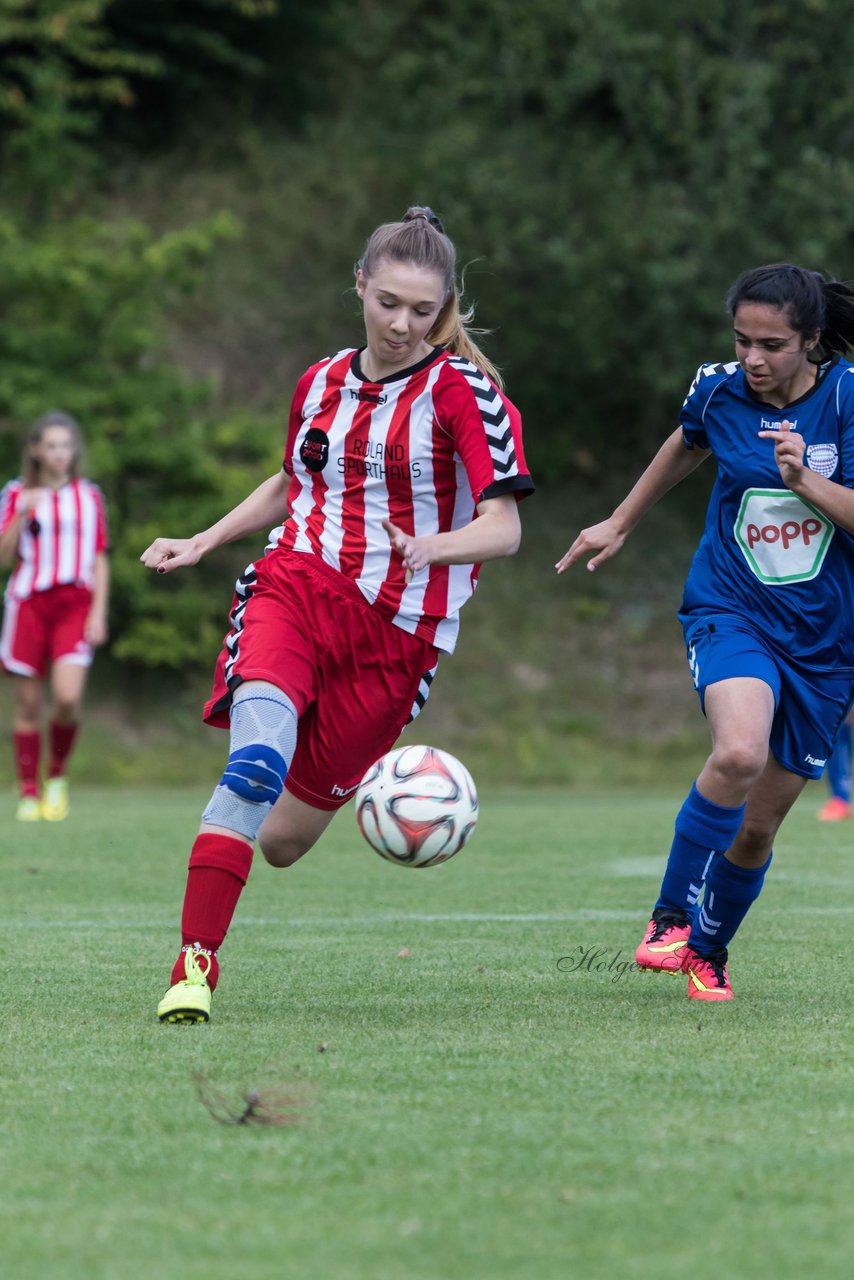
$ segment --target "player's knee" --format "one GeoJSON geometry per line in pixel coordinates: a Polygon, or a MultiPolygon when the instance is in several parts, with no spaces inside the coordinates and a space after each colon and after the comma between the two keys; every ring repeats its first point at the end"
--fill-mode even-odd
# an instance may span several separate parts
{"type": "Polygon", "coordinates": [[[260,744],[251,744],[232,751],[223,774],[202,817],[203,822],[232,830],[254,841],[266,817],[282,792],[288,767],[281,754],[273,748],[260,744]]]}
{"type": "Polygon", "coordinates": [[[782,820],[772,816],[761,818],[746,815],[733,847],[738,852],[738,861],[740,865],[762,866],[766,862],[782,820]]]}
{"type": "Polygon", "coordinates": [[[791,806],[784,801],[776,805],[769,803],[753,809],[748,805],[736,842],[742,854],[758,860],[760,865],[766,861],[781,826],[791,806]]]}
{"type": "Polygon", "coordinates": [[[69,725],[75,723],[78,718],[80,706],[80,699],[55,698],[53,708],[53,718],[58,724],[69,725]]]}
{"type": "Polygon", "coordinates": [[[280,868],[286,868],[291,866],[310,850],[315,842],[313,838],[268,833],[262,830],[259,834],[259,846],[264,857],[270,865],[280,868]]]}
{"type": "Polygon", "coordinates": [[[37,728],[41,719],[42,701],[41,687],[36,680],[21,680],[17,691],[16,702],[16,715],[19,720],[27,722],[27,726],[37,728]]]}
{"type": "Polygon", "coordinates": [[[278,688],[265,682],[248,682],[236,691],[231,710],[231,751],[222,777],[203,816],[203,822],[235,831],[253,841],[257,838],[261,826],[281,795],[296,741],[297,713],[292,700],[278,688]]]}
{"type": "Polygon", "coordinates": [[[221,785],[244,801],[267,806],[273,805],[282,793],[287,769],[286,761],[280,753],[268,745],[252,744],[232,751],[228,759],[221,785]]]}
{"type": "Polygon", "coordinates": [[[734,785],[742,784],[749,786],[759,777],[766,765],[768,753],[767,743],[761,745],[742,741],[738,741],[715,747],[712,757],[714,767],[727,781],[734,785]]]}

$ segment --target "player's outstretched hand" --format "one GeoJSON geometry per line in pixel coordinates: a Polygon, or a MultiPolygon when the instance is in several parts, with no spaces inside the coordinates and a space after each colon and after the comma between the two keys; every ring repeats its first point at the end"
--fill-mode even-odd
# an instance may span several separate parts
{"type": "Polygon", "coordinates": [[[794,489],[802,475],[804,468],[805,440],[786,418],[777,429],[758,432],[759,438],[775,440],[775,460],[782,479],[788,488],[794,489]]]}
{"type": "Polygon", "coordinates": [[[108,628],[106,618],[102,612],[93,609],[87,617],[84,629],[84,640],[93,647],[99,647],[106,643],[108,636],[108,628]]]}
{"type": "Polygon", "coordinates": [[[427,538],[418,538],[408,534],[388,519],[384,519],[382,523],[394,551],[401,556],[408,574],[413,574],[431,563],[427,546],[427,538]]]}
{"type": "Polygon", "coordinates": [[[140,560],[143,565],[160,573],[167,573],[179,567],[188,567],[198,563],[203,554],[203,549],[194,538],[188,539],[157,538],[140,556],[140,560]]]}
{"type": "Polygon", "coordinates": [[[560,575],[581,559],[594,553],[585,566],[592,573],[602,563],[617,553],[624,544],[626,535],[618,529],[613,517],[589,528],[582,530],[567,552],[554,566],[560,575]]]}
{"type": "Polygon", "coordinates": [[[18,495],[17,510],[24,516],[35,509],[46,491],[44,487],[35,486],[20,491],[18,495]]]}

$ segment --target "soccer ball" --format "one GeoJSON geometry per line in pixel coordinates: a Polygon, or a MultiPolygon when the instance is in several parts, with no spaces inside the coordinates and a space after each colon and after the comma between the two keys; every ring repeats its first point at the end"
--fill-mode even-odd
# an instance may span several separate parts
{"type": "Polygon", "coordinates": [[[458,852],[469,840],[477,824],[478,802],[474,783],[466,767],[452,755],[435,747],[419,745],[401,747],[389,752],[368,769],[355,793],[356,818],[363,836],[376,852],[391,862],[410,867],[428,867],[444,862],[458,852]]]}

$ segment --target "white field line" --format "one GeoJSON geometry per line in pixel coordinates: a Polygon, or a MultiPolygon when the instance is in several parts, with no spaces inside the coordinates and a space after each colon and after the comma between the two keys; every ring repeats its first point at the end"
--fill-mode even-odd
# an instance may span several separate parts
{"type": "MultiPolygon", "coordinates": [[[[556,924],[607,921],[639,923],[640,912],[603,909],[579,909],[558,913],[393,913],[345,916],[289,916],[285,913],[278,917],[236,916],[234,927],[343,929],[390,925],[422,924],[556,924]]],[[[43,931],[59,929],[96,929],[107,931],[161,927],[163,919],[144,918],[116,920],[114,916],[110,919],[41,919],[3,920],[3,928],[27,931],[43,931]]],[[[810,906],[797,905],[783,909],[766,909],[766,915],[810,915],[826,917],[845,916],[854,913],[854,906],[810,906]]]]}

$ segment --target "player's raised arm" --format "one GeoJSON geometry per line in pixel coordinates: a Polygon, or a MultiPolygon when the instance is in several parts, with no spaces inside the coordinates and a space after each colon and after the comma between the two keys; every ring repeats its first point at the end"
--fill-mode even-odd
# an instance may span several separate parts
{"type": "Polygon", "coordinates": [[[36,508],[45,490],[40,487],[23,488],[15,492],[15,486],[11,484],[5,487],[0,498],[0,568],[14,563],[22,527],[25,523],[33,520],[36,508]]]}
{"type": "Polygon", "coordinates": [[[683,433],[680,426],[669,436],[633,488],[609,518],[582,531],[555,567],[560,575],[578,561],[589,556],[586,567],[591,573],[601,564],[619,551],[628,536],[647,513],[667,492],[698,467],[709,454],[708,450],[697,448],[687,449],[683,441],[683,433]]]}
{"type": "Polygon", "coordinates": [[[280,523],[284,515],[288,478],[283,470],[261,483],[245,500],[207,530],[185,539],[157,538],[140,556],[141,564],[164,574],[177,568],[193,566],[212,549],[280,523]]]}

